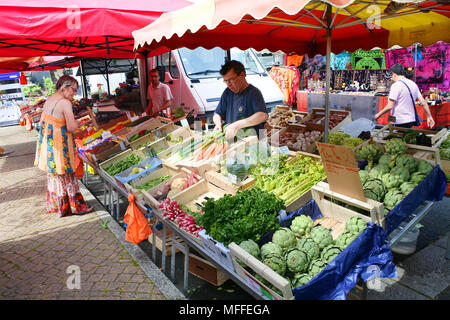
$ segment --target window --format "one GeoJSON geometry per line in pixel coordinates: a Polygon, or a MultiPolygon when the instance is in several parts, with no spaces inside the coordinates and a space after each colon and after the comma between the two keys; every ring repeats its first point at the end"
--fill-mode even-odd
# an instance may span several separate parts
{"type": "Polygon", "coordinates": [[[171,52],[167,52],[157,57],[157,66],[159,66],[164,68],[164,72],[169,71],[173,79],[174,78],[178,78],[179,76],[179,72],[177,68],[175,60],[171,52]]]}

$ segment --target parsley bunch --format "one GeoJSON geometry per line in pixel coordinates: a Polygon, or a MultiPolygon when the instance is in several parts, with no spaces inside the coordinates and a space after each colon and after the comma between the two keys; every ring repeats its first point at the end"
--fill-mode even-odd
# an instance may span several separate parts
{"type": "Polygon", "coordinates": [[[217,200],[211,198],[203,203],[203,210],[204,214],[199,217],[196,222],[198,226],[203,226],[208,234],[216,240],[226,245],[232,242],[239,243],[244,240],[250,239],[257,241],[267,232],[271,230],[275,230],[279,228],[277,216],[280,210],[285,209],[284,201],[277,198],[273,194],[258,188],[253,188],[247,190],[239,191],[234,196],[227,194],[223,197],[217,200]]]}

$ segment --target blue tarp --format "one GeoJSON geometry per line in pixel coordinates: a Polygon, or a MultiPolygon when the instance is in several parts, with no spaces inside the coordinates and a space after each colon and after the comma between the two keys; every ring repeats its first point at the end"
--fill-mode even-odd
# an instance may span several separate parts
{"type": "MultiPolygon", "coordinates": [[[[367,228],[347,247],[317,275],[307,284],[293,289],[293,293],[296,300],[344,300],[349,291],[355,287],[359,278],[365,282],[375,276],[375,270],[379,278],[393,278],[397,276],[396,271],[391,250],[385,241],[387,236],[382,227],[369,221],[367,228]]],[[[311,216],[313,220],[322,217],[320,210],[315,201],[312,200],[301,208],[294,212],[288,212],[285,218],[279,222],[282,227],[289,227],[292,221],[296,216],[303,215],[311,216]]],[[[266,234],[258,243],[261,245],[271,240],[273,231],[266,234]]]]}
{"type": "Polygon", "coordinates": [[[445,174],[438,164],[419,184],[416,188],[412,191],[396,206],[385,216],[386,225],[385,228],[388,235],[400,225],[400,223],[414,212],[423,201],[441,201],[446,193],[447,185],[447,180],[445,174]]]}

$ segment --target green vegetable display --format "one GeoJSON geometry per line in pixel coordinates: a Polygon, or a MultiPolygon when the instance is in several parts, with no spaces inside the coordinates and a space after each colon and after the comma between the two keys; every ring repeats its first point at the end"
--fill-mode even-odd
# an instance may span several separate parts
{"type": "Polygon", "coordinates": [[[311,262],[308,268],[308,273],[311,277],[315,277],[318,274],[326,267],[327,263],[321,259],[319,258],[312,261],[311,262]]]}
{"type": "Polygon", "coordinates": [[[368,168],[370,169],[372,168],[374,163],[378,161],[382,154],[382,150],[376,145],[370,144],[363,147],[357,151],[355,155],[356,155],[357,160],[367,160],[368,162],[368,168]]]}
{"type": "Polygon", "coordinates": [[[317,225],[312,229],[310,234],[311,238],[315,241],[321,250],[332,243],[333,241],[330,231],[321,225],[317,225]]]}
{"type": "Polygon", "coordinates": [[[284,251],[289,250],[287,249],[294,248],[297,244],[297,240],[294,233],[293,233],[291,229],[284,227],[282,227],[274,232],[272,239],[272,242],[279,245],[283,250],[284,251]]]}
{"type": "Polygon", "coordinates": [[[335,245],[339,247],[342,250],[348,246],[354,239],[359,235],[349,231],[345,231],[339,235],[335,241],[335,245]]]}
{"type": "Polygon", "coordinates": [[[196,221],[197,225],[204,227],[207,233],[216,240],[227,245],[231,242],[239,243],[245,240],[251,239],[257,242],[267,231],[278,229],[278,221],[277,216],[280,210],[285,208],[283,201],[277,198],[271,193],[262,190],[258,188],[253,188],[242,191],[238,191],[235,195],[226,194],[221,198],[216,200],[212,198],[203,203],[203,210],[204,214],[196,221]]]}
{"type": "Polygon", "coordinates": [[[405,196],[409,194],[416,186],[416,185],[411,182],[405,182],[401,184],[400,189],[404,195],[405,196]]]}
{"type": "Polygon", "coordinates": [[[329,245],[323,249],[321,253],[320,259],[325,262],[328,263],[330,263],[334,258],[338,256],[341,251],[342,251],[339,246],[333,245],[329,245]]]}
{"type": "Polygon", "coordinates": [[[298,248],[294,247],[286,251],[285,255],[286,265],[289,272],[296,273],[303,272],[307,270],[309,259],[306,253],[298,248]]]}
{"type": "Polygon", "coordinates": [[[139,190],[149,190],[153,188],[171,178],[171,175],[167,175],[149,181],[141,185],[135,186],[134,187],[139,190]]]}
{"type": "Polygon", "coordinates": [[[307,254],[310,261],[319,258],[320,254],[320,249],[316,242],[311,238],[309,237],[304,237],[299,240],[296,247],[303,251],[307,254]]]}
{"type": "Polygon", "coordinates": [[[301,237],[307,234],[309,234],[313,226],[313,222],[310,216],[302,215],[295,217],[292,221],[290,228],[292,230],[296,237],[301,237]]]}
{"type": "Polygon", "coordinates": [[[383,164],[376,164],[369,172],[369,176],[372,178],[381,178],[382,175],[386,173],[389,173],[390,169],[389,166],[387,166],[383,164]]]}
{"type": "Polygon", "coordinates": [[[367,227],[367,223],[362,218],[355,216],[352,217],[346,221],[345,230],[354,234],[358,235],[367,227]]]}
{"type": "Polygon", "coordinates": [[[422,159],[420,159],[418,163],[418,171],[427,175],[433,170],[433,166],[427,161],[422,159]]]}
{"type": "Polygon", "coordinates": [[[324,179],[326,175],[325,171],[320,159],[315,159],[311,157],[299,154],[297,157],[288,162],[287,155],[271,156],[265,164],[259,163],[250,170],[250,174],[255,178],[255,185],[253,186],[272,193],[280,199],[284,200],[285,205],[289,205],[301,196],[313,186],[324,179]]]}
{"type": "Polygon", "coordinates": [[[393,138],[388,140],[387,139],[385,146],[385,151],[390,154],[393,155],[397,155],[405,153],[405,152],[407,149],[407,147],[405,141],[400,138],[393,138]]]}
{"type": "Polygon", "coordinates": [[[264,258],[263,263],[270,267],[273,270],[279,274],[283,276],[285,274],[286,270],[286,263],[284,259],[282,257],[275,254],[272,254],[268,255],[264,258]]]}
{"type": "Polygon", "coordinates": [[[283,254],[283,250],[282,249],[279,245],[272,242],[268,242],[261,246],[260,253],[262,259],[271,254],[274,254],[280,256],[283,254]]]}
{"type": "Polygon", "coordinates": [[[245,240],[240,243],[239,246],[252,255],[256,258],[259,259],[260,253],[260,249],[257,243],[254,241],[250,239],[249,240],[245,240]]]}
{"type": "MultiPolygon", "coordinates": [[[[353,137],[346,133],[340,132],[330,132],[328,136],[328,143],[330,144],[347,146],[353,148],[363,143],[364,142],[362,139],[353,137]]],[[[323,141],[323,138],[321,138],[321,141],[323,141]]]]}
{"type": "Polygon", "coordinates": [[[390,189],[386,194],[383,202],[386,208],[390,211],[398,204],[403,200],[404,196],[404,195],[401,190],[397,189],[390,189]]]}
{"type": "Polygon", "coordinates": [[[104,169],[109,175],[113,176],[120,173],[134,165],[138,164],[142,159],[141,157],[133,153],[127,156],[126,157],[126,158],[119,161],[104,168],[104,169]]]}
{"type": "Polygon", "coordinates": [[[307,284],[312,278],[308,273],[298,273],[300,274],[295,274],[293,278],[291,280],[291,286],[294,288],[296,288],[307,284]]]}

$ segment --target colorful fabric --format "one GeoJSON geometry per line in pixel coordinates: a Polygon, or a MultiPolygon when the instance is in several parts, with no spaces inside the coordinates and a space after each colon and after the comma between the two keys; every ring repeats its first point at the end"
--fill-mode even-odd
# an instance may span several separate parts
{"type": "Polygon", "coordinates": [[[351,64],[353,69],[361,70],[362,69],[369,69],[373,70],[386,69],[385,58],[385,53],[381,50],[369,50],[367,51],[359,49],[351,54],[351,64]]]}
{"type": "Polygon", "coordinates": [[[76,164],[76,147],[71,133],[67,131],[66,123],[64,118],[57,118],[49,114],[43,113],[42,116],[42,124],[39,130],[39,136],[36,148],[35,162],[35,166],[46,172],[58,174],[73,173],[75,172],[76,164]]]}
{"type": "Polygon", "coordinates": [[[47,200],[46,203],[47,213],[57,213],[61,217],[73,214],[83,214],[87,209],[87,205],[80,191],[77,179],[75,173],[68,173],[61,175],[51,173],[47,173],[47,192],[46,196],[47,200]]]}
{"type": "Polygon", "coordinates": [[[331,57],[331,68],[334,70],[346,70],[347,68],[347,63],[351,62],[351,53],[346,51],[344,51],[338,54],[332,54],[331,57]]]}
{"type": "Polygon", "coordinates": [[[284,97],[284,103],[292,106],[292,103],[295,102],[295,92],[299,90],[300,73],[296,67],[271,67],[270,74],[271,78],[275,81],[282,92],[284,97]]]}
{"type": "Polygon", "coordinates": [[[443,42],[439,42],[427,47],[417,46],[417,55],[415,46],[388,51],[386,54],[386,66],[388,69],[393,65],[398,63],[405,67],[414,67],[416,64],[416,83],[421,90],[426,90],[432,87],[438,88],[444,91],[449,91],[450,85],[450,44],[443,42]],[[416,55],[417,62],[413,61],[416,55]]]}

